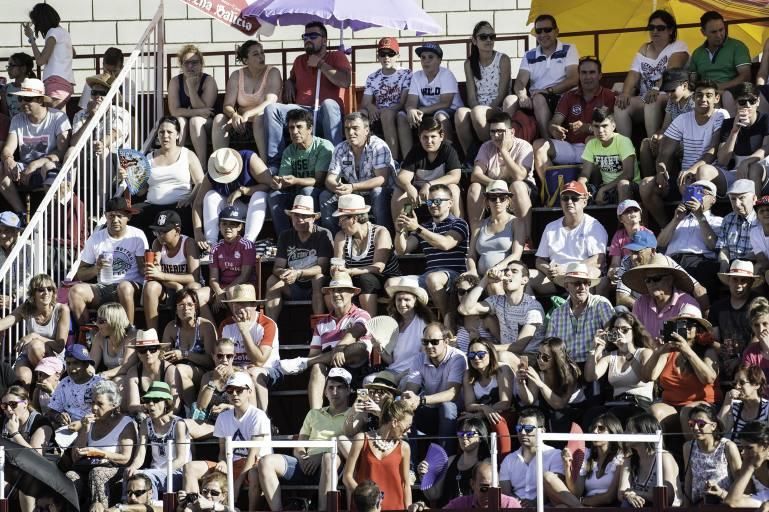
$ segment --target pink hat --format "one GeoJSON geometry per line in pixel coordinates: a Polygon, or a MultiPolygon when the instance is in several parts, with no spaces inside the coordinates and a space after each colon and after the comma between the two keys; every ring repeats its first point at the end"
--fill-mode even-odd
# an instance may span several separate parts
{"type": "Polygon", "coordinates": [[[44,357],[38,364],[35,368],[35,371],[45,373],[46,375],[61,374],[63,370],[63,364],[61,360],[57,357],[44,357]]]}

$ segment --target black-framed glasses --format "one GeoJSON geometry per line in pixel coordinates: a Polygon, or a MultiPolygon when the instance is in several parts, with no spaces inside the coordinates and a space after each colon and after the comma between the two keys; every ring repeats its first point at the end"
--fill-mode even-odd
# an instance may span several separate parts
{"type": "Polygon", "coordinates": [[[322,33],[316,32],[309,32],[311,33],[306,33],[301,36],[302,40],[305,41],[310,40],[314,40],[323,37],[322,33]]]}
{"type": "Polygon", "coordinates": [[[537,356],[538,359],[544,362],[548,362],[551,360],[552,356],[541,352],[539,352],[537,356]]]}
{"type": "Polygon", "coordinates": [[[482,33],[484,34],[479,34],[475,37],[482,41],[486,41],[490,40],[492,41],[496,40],[497,35],[494,33],[482,33]]]}
{"type": "Polygon", "coordinates": [[[503,202],[509,199],[509,195],[507,194],[486,194],[486,199],[491,202],[503,202]]]}
{"type": "Polygon", "coordinates": [[[647,27],[647,31],[654,32],[662,32],[666,31],[669,27],[667,25],[663,24],[649,24],[647,27]]]}
{"type": "Polygon", "coordinates": [[[522,432],[526,432],[524,433],[529,434],[533,432],[537,427],[536,425],[527,425],[517,424],[516,426],[515,424],[515,429],[516,433],[520,434],[522,432]]]}
{"type": "Polygon", "coordinates": [[[560,197],[561,202],[571,202],[575,203],[579,201],[582,197],[578,195],[568,194],[561,194],[560,197]]]}
{"type": "Polygon", "coordinates": [[[105,97],[108,93],[108,91],[106,91],[98,89],[92,89],[90,94],[94,97],[105,97]]]}
{"type": "Polygon", "coordinates": [[[467,354],[467,358],[471,360],[476,359],[482,359],[486,357],[488,353],[488,352],[483,350],[481,351],[469,351],[467,354]]]}
{"type": "Polygon", "coordinates": [[[389,57],[391,58],[396,56],[397,54],[396,52],[392,50],[382,49],[383,50],[378,50],[377,54],[379,58],[389,57]]]}
{"type": "Polygon", "coordinates": [[[472,438],[479,434],[478,432],[474,430],[469,430],[471,431],[457,431],[456,433],[457,437],[461,438],[468,439],[472,438]]]}
{"type": "Polygon", "coordinates": [[[23,103],[27,103],[36,102],[40,97],[34,96],[36,97],[26,96],[19,96],[19,100],[23,103]]]}
{"type": "Polygon", "coordinates": [[[149,490],[150,489],[141,489],[139,490],[128,490],[127,489],[126,494],[128,497],[133,496],[137,498],[139,498],[145,495],[149,490]]]}
{"type": "Polygon", "coordinates": [[[37,293],[41,293],[48,292],[53,293],[57,290],[55,289],[57,288],[50,286],[46,287],[38,287],[34,289],[37,293]]]}
{"type": "Polygon", "coordinates": [[[225,359],[229,360],[233,360],[235,356],[235,354],[216,354],[216,359],[219,360],[225,360],[225,359]]]}
{"type": "Polygon", "coordinates": [[[139,354],[155,353],[159,351],[160,347],[158,346],[154,346],[152,347],[136,348],[136,352],[139,354]]]}
{"type": "Polygon", "coordinates": [[[432,199],[427,199],[425,202],[428,208],[434,206],[440,207],[444,202],[447,202],[451,200],[450,198],[436,198],[432,199]]]}
{"type": "Polygon", "coordinates": [[[534,31],[537,35],[544,33],[548,34],[552,32],[554,29],[554,27],[541,27],[539,28],[535,28],[534,31]]]}
{"type": "Polygon", "coordinates": [[[456,290],[456,294],[459,296],[463,296],[469,292],[470,291],[469,287],[468,289],[461,288],[457,288],[456,290]]]}
{"type": "Polygon", "coordinates": [[[654,276],[646,276],[644,279],[644,283],[648,285],[649,284],[654,284],[658,283],[664,279],[668,275],[658,275],[654,276]]]}
{"type": "Polygon", "coordinates": [[[221,491],[212,489],[204,489],[200,490],[200,495],[204,496],[219,497],[222,493],[221,491]]]}
{"type": "Polygon", "coordinates": [[[4,408],[2,409],[6,409],[15,410],[18,406],[20,404],[26,402],[26,400],[20,400],[16,401],[5,401],[0,403],[0,407],[4,408]]]}
{"type": "Polygon", "coordinates": [[[743,107],[748,106],[753,106],[757,104],[759,99],[755,98],[742,98],[736,100],[739,106],[743,107]]]}
{"type": "Polygon", "coordinates": [[[422,338],[421,341],[422,345],[425,346],[431,345],[436,346],[440,344],[443,340],[442,338],[436,338],[432,339],[430,338],[422,338]]]}

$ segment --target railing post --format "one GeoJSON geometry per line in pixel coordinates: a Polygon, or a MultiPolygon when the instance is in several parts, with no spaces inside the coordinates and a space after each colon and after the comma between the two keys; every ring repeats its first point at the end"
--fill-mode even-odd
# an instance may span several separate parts
{"type": "Polygon", "coordinates": [[[331,490],[327,492],[327,512],[339,512],[340,508],[340,498],[338,488],[337,473],[335,465],[338,454],[338,440],[335,436],[333,439],[334,443],[331,450],[331,463],[327,469],[330,474],[329,476],[330,488],[331,490]]]}
{"type": "Polygon", "coordinates": [[[8,500],[5,494],[5,484],[4,486],[5,478],[5,465],[6,459],[5,448],[2,446],[0,446],[0,485],[0,506],[0,512],[8,512],[8,500]]]}
{"type": "Polygon", "coordinates": [[[663,464],[663,432],[657,429],[656,434],[658,436],[657,441],[655,444],[656,466],[656,486],[653,490],[654,502],[654,507],[655,512],[662,512],[665,508],[667,504],[667,489],[664,483],[663,464]]]}
{"type": "Polygon", "coordinates": [[[497,465],[498,452],[497,433],[492,431],[490,439],[490,458],[492,462],[491,466],[492,472],[492,479],[491,486],[498,489],[499,485],[498,464],[497,465]]]}
{"type": "Polygon", "coordinates": [[[535,428],[536,436],[536,474],[537,496],[537,512],[544,512],[544,484],[543,480],[544,476],[543,463],[543,451],[544,443],[541,437],[542,432],[540,428],[535,428]]]}
{"type": "Polygon", "coordinates": [[[155,50],[155,116],[152,125],[158,122],[163,115],[164,111],[163,101],[164,81],[164,75],[163,71],[164,65],[164,0],[160,0],[160,20],[156,27],[157,43],[155,50]]]}
{"type": "Polygon", "coordinates": [[[228,505],[231,510],[235,510],[234,481],[233,476],[233,457],[232,440],[232,436],[226,436],[225,441],[225,453],[227,468],[227,479],[228,505]]]}
{"type": "Polygon", "coordinates": [[[174,440],[168,439],[166,445],[166,450],[168,463],[167,467],[166,484],[166,491],[163,497],[163,508],[164,512],[175,512],[177,505],[176,494],[173,487],[173,480],[174,440]]]}

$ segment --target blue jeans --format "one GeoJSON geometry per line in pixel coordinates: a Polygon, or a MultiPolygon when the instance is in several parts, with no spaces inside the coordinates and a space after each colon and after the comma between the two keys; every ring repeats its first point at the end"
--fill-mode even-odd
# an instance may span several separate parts
{"type": "MultiPolygon", "coordinates": [[[[377,187],[367,191],[356,191],[356,193],[364,197],[366,204],[370,205],[374,223],[385,227],[392,231],[392,220],[390,212],[390,199],[392,192],[390,188],[377,187]]],[[[321,217],[320,222],[321,226],[330,230],[335,235],[340,229],[336,217],[331,216],[335,210],[336,212],[338,199],[334,193],[324,189],[320,196],[320,209],[321,217]]]]}
{"type": "Polygon", "coordinates": [[[301,188],[295,187],[291,187],[286,190],[276,190],[271,192],[268,196],[267,201],[276,235],[292,228],[292,224],[288,215],[286,215],[285,210],[291,209],[294,199],[297,195],[313,196],[315,211],[318,211],[322,189],[317,187],[305,187],[301,188]]]}
{"type": "Polygon", "coordinates": [[[436,435],[441,438],[436,441],[430,441],[441,445],[445,449],[447,453],[455,453],[457,444],[456,433],[457,425],[458,407],[456,402],[448,401],[437,406],[425,407],[419,407],[415,412],[409,439],[412,446],[412,460],[419,455],[414,443],[418,440],[418,436],[432,436],[436,435]]]}
{"type": "MultiPolygon", "coordinates": [[[[152,484],[153,499],[158,500],[163,500],[163,494],[167,491],[166,487],[167,479],[167,471],[164,469],[143,469],[136,472],[146,475],[150,480],[152,484]]],[[[183,477],[181,468],[173,472],[173,480],[174,492],[181,490],[183,477]]]]}
{"type": "MultiPolygon", "coordinates": [[[[271,167],[280,167],[281,157],[285,144],[283,137],[287,114],[292,110],[301,109],[312,111],[313,107],[303,106],[292,104],[271,103],[264,109],[264,125],[267,150],[267,165],[271,167]]],[[[327,99],[320,103],[316,122],[317,126],[315,133],[331,141],[335,146],[343,141],[342,111],[339,104],[334,99],[327,99]]]]}

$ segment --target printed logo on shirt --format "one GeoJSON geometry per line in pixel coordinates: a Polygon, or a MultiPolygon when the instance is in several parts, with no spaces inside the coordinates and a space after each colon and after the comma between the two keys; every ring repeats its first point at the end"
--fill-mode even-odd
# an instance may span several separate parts
{"type": "MultiPolygon", "coordinates": [[[[233,454],[242,457],[248,457],[248,448],[238,448],[233,451],[233,454]]],[[[246,440],[241,433],[239,429],[235,431],[232,437],[233,441],[244,441],[246,440]]]]}
{"type": "Polygon", "coordinates": [[[233,255],[233,256],[235,259],[239,259],[241,258],[241,254],[240,252],[236,250],[233,255]]]}
{"type": "Polygon", "coordinates": [[[582,114],[583,109],[581,104],[576,104],[571,107],[571,114],[576,117],[580,117],[582,114]]]}
{"type": "Polygon", "coordinates": [[[316,249],[308,249],[303,247],[289,246],[287,249],[287,258],[290,268],[299,269],[304,269],[309,268],[317,264],[317,253],[316,249]]]}
{"type": "Polygon", "coordinates": [[[133,265],[134,260],[134,256],[128,252],[125,248],[120,247],[116,247],[113,252],[113,263],[112,267],[113,275],[118,276],[118,275],[122,276],[126,275],[133,265]]]}
{"type": "Polygon", "coordinates": [[[421,88],[421,94],[424,96],[440,96],[441,92],[441,87],[423,87],[425,88],[421,88]]]}

